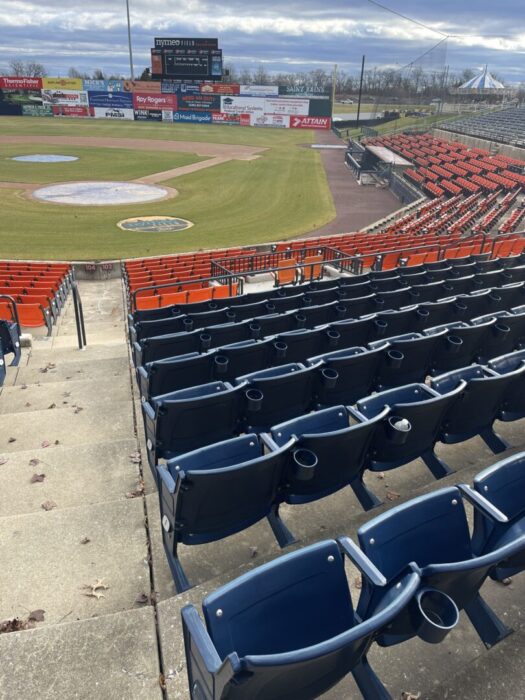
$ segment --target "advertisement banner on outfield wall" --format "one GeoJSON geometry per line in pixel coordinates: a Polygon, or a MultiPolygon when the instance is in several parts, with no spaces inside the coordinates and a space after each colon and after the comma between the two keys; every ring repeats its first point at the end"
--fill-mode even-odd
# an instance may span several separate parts
{"type": "Polygon", "coordinates": [[[244,85],[240,84],[240,96],[257,97],[279,97],[279,90],[278,86],[250,85],[244,85]]]}
{"type": "Polygon", "coordinates": [[[192,95],[182,94],[178,96],[178,106],[179,110],[198,111],[210,112],[221,111],[221,95],[192,95]]]}
{"type": "Polygon", "coordinates": [[[52,106],[53,115],[56,116],[79,117],[90,117],[90,112],[88,106],[76,105],[58,105],[56,104],[52,106]]]}
{"type": "Polygon", "coordinates": [[[177,80],[163,80],[161,83],[161,93],[175,93],[181,95],[185,94],[192,95],[200,94],[200,83],[189,83],[177,80]]]}
{"type": "Polygon", "coordinates": [[[200,91],[202,94],[237,95],[240,93],[240,84],[213,83],[205,82],[200,85],[200,91]]]}
{"type": "Polygon", "coordinates": [[[331,125],[331,118],[327,117],[296,116],[292,116],[290,119],[290,128],[313,129],[329,129],[331,125]]]}
{"type": "Polygon", "coordinates": [[[308,116],[310,103],[308,99],[266,98],[264,101],[264,112],[267,114],[278,114],[291,116],[293,115],[308,116]]]}
{"type": "Polygon", "coordinates": [[[226,97],[221,97],[221,112],[227,114],[253,114],[257,113],[264,114],[265,98],[228,96],[226,97]]]}
{"type": "Polygon", "coordinates": [[[162,110],[146,109],[134,109],[134,116],[135,120],[140,121],[149,121],[162,122],[162,110]]]}
{"type": "Polygon", "coordinates": [[[270,128],[290,128],[290,115],[261,114],[257,113],[255,114],[245,115],[241,115],[241,126],[269,127],[270,128]],[[245,118],[246,116],[248,119],[247,124],[245,118]]]}
{"type": "Polygon", "coordinates": [[[122,120],[134,120],[134,112],[133,108],[122,108],[113,106],[111,107],[90,107],[91,114],[96,118],[100,118],[122,120]]]}
{"type": "Polygon", "coordinates": [[[0,76],[0,88],[8,90],[42,90],[42,78],[18,77],[0,76]]]}
{"type": "Polygon", "coordinates": [[[213,113],[212,114],[212,122],[221,124],[230,125],[240,125],[241,114],[213,113]]]}
{"type": "Polygon", "coordinates": [[[132,93],[120,92],[113,92],[89,91],[88,94],[89,103],[90,107],[111,107],[129,109],[133,109],[133,97],[132,93]]]}
{"type": "Polygon", "coordinates": [[[298,97],[306,97],[314,99],[319,98],[324,99],[331,98],[332,94],[330,86],[321,87],[316,85],[306,84],[301,84],[297,85],[287,85],[278,87],[279,96],[298,97]]]}
{"type": "Polygon", "coordinates": [[[50,105],[28,104],[24,104],[22,107],[22,115],[27,116],[52,116],[53,114],[52,108],[50,105]]]}
{"type": "Polygon", "coordinates": [[[133,92],[133,109],[140,110],[148,109],[157,110],[167,109],[173,111],[177,109],[177,96],[172,93],[143,93],[133,92]]]}
{"type": "Polygon", "coordinates": [[[83,88],[83,81],[79,78],[57,78],[47,77],[42,79],[42,88],[45,90],[72,90],[81,91],[83,88]]]}
{"type": "Polygon", "coordinates": [[[116,79],[107,80],[87,79],[83,79],[83,89],[87,91],[114,92],[123,92],[123,81],[116,79]]]}
{"type": "Polygon", "coordinates": [[[15,83],[11,82],[9,88],[0,88],[0,114],[9,115],[24,115],[24,106],[42,106],[42,96],[40,90],[16,89],[12,87],[15,83]]]}
{"type": "Polygon", "coordinates": [[[123,91],[128,92],[156,93],[161,93],[161,81],[149,81],[127,80],[123,80],[123,91]]]}
{"type": "Polygon", "coordinates": [[[213,122],[212,115],[213,113],[209,112],[174,111],[173,114],[173,121],[181,123],[203,123],[208,124],[213,122]]]}
{"type": "Polygon", "coordinates": [[[45,89],[41,91],[42,101],[43,104],[57,105],[61,105],[65,106],[70,105],[83,105],[88,106],[88,93],[84,91],[55,89],[45,89]]]}

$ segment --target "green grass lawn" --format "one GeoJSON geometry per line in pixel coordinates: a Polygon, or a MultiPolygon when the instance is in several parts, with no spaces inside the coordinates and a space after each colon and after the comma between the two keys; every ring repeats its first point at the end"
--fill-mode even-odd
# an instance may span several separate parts
{"type": "MultiPolygon", "coordinates": [[[[266,242],[298,235],[323,225],[336,215],[320,154],[314,150],[300,146],[314,141],[314,131],[284,130],[197,125],[124,123],[114,124],[106,121],[1,117],[0,133],[154,138],[263,146],[269,149],[254,161],[233,161],[163,183],[174,187],[181,193],[174,199],[149,204],[111,207],[75,207],[42,203],[28,199],[24,192],[11,189],[1,189],[2,213],[0,220],[0,257],[50,259],[105,259],[161,254],[232,245],[266,242]],[[179,216],[195,223],[190,230],[178,233],[148,233],[126,232],[117,228],[116,223],[123,218],[156,214],[179,216]]],[[[126,151],[135,157],[143,168],[144,152],[126,151]]],[[[58,175],[58,169],[76,164],[56,164],[56,181],[69,179],[58,175]]],[[[67,153],[80,150],[53,146],[53,151],[67,153]]],[[[107,156],[110,161],[121,150],[107,149],[107,156]]],[[[32,144],[30,152],[42,151],[43,147],[32,144]]],[[[98,179],[98,171],[90,176],[98,179]]],[[[152,171],[168,169],[163,166],[152,171]]]]}
{"type": "Polygon", "coordinates": [[[180,153],[164,153],[160,151],[143,151],[137,152],[124,149],[108,149],[34,144],[24,145],[10,145],[0,144],[0,182],[43,183],[79,180],[131,180],[151,174],[190,164],[205,159],[192,154],[180,153]],[[77,156],[79,161],[59,163],[32,163],[13,161],[12,156],[36,154],[55,154],[77,156]]]}
{"type": "MultiPolygon", "coordinates": [[[[428,104],[412,105],[393,103],[373,102],[375,103],[361,103],[361,112],[367,112],[400,111],[419,111],[432,112],[434,107],[428,104]]],[[[339,102],[335,102],[333,108],[333,114],[346,113],[357,113],[357,103],[353,104],[343,104],[339,102]]]]}

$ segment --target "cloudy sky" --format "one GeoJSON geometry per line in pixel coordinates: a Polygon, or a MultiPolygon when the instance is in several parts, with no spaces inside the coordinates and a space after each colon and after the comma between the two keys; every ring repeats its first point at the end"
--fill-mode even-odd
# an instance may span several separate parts
{"type": "MultiPolygon", "coordinates": [[[[438,51],[428,54],[429,63],[438,66],[448,64],[452,72],[484,65],[511,83],[525,81],[525,6],[522,0],[441,0],[434,2],[415,0],[382,0],[383,4],[432,28],[426,29],[389,12],[365,0],[129,0],[136,74],[149,64],[149,52],[154,36],[218,36],[226,59],[239,68],[255,68],[262,64],[271,72],[320,68],[330,70],[334,63],[351,73],[358,71],[362,53],[366,54],[368,66],[399,68],[420,56],[446,35],[452,35],[438,51]]],[[[125,6],[124,0],[0,0],[0,70],[6,71],[11,60],[34,60],[44,64],[50,75],[66,75],[69,67],[90,72],[96,68],[125,75],[129,74],[125,6]]]]}

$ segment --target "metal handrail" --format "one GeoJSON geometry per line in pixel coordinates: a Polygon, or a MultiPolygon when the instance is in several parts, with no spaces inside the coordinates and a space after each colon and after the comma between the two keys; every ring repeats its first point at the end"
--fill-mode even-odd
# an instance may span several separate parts
{"type": "Polygon", "coordinates": [[[75,279],[73,277],[71,284],[76,325],[78,344],[79,350],[82,350],[87,344],[82,303],[78,289],[78,285],[75,279]]]}
{"type": "Polygon", "coordinates": [[[7,300],[10,304],[12,308],[13,317],[17,327],[17,331],[19,336],[21,335],[21,327],[17,308],[17,304],[14,298],[9,295],[5,294],[0,294],[0,300],[3,299],[7,300]]]}

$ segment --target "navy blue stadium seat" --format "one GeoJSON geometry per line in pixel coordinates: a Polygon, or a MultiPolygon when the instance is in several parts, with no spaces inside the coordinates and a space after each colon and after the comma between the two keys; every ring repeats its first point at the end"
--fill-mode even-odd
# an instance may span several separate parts
{"type": "Polygon", "coordinates": [[[519,542],[492,548],[482,555],[475,552],[460,490],[456,487],[449,487],[414,499],[391,509],[362,526],[358,532],[359,542],[363,551],[377,567],[386,580],[386,585],[371,584],[365,577],[357,614],[366,617],[385,606],[397,589],[405,587],[407,577],[415,566],[421,578],[416,609],[403,611],[377,640],[380,645],[387,646],[397,644],[417,635],[427,642],[439,643],[458,622],[460,610],[464,610],[484,643],[491,647],[511,632],[480,596],[479,591],[492,569],[519,549],[519,542]]]}
{"type": "Polygon", "coordinates": [[[452,277],[445,280],[442,284],[446,296],[451,296],[461,294],[467,294],[475,288],[474,279],[474,275],[468,275],[470,276],[458,277],[452,277]]]}
{"type": "Polygon", "coordinates": [[[382,338],[386,336],[387,322],[378,318],[376,314],[371,314],[364,318],[339,321],[330,324],[330,328],[338,333],[340,337],[339,343],[341,348],[366,345],[369,341],[382,338]]]}
{"type": "Polygon", "coordinates": [[[498,311],[493,314],[489,314],[472,320],[472,325],[483,324],[493,318],[496,322],[492,324],[491,331],[483,336],[478,355],[480,362],[485,362],[489,359],[499,355],[505,354],[521,347],[525,340],[525,313],[519,314],[515,314],[505,311],[498,311]]]}
{"type": "Polygon", "coordinates": [[[142,400],[148,401],[152,397],[209,382],[213,379],[214,353],[201,354],[194,352],[177,357],[158,360],[137,368],[137,379],[142,400]]]}
{"type": "MultiPolygon", "coordinates": [[[[427,269],[427,277],[430,282],[444,281],[450,277],[452,268],[446,264],[439,269],[427,269]]],[[[427,265],[424,266],[427,267],[427,265]]]]}
{"type": "Polygon", "coordinates": [[[397,276],[392,276],[381,279],[382,278],[371,278],[370,285],[373,291],[381,294],[385,292],[389,292],[402,289],[405,285],[400,277],[396,275],[397,276]]]}
{"type": "MultiPolygon", "coordinates": [[[[488,289],[465,295],[458,295],[455,300],[456,302],[457,314],[455,319],[447,319],[450,320],[455,320],[468,321],[473,318],[481,315],[487,312],[489,301],[490,290],[488,289]]],[[[448,322],[445,319],[442,323],[448,322]]]]}
{"type": "MultiPolygon", "coordinates": [[[[305,292],[303,298],[303,305],[307,306],[312,305],[320,305],[329,303],[337,300],[340,296],[339,291],[339,287],[336,285],[323,289],[312,289],[305,292]]],[[[331,285],[335,285],[333,281],[331,285]]]]}
{"type": "Polygon", "coordinates": [[[390,291],[385,291],[379,292],[376,296],[376,310],[381,310],[398,309],[403,306],[413,303],[411,295],[411,291],[407,286],[402,288],[390,291]]]}
{"type": "Polygon", "coordinates": [[[241,398],[246,387],[242,383],[234,387],[228,383],[216,381],[210,383],[161,395],[142,403],[146,442],[149,463],[153,471],[160,458],[169,459],[185,452],[222,440],[235,436],[239,431],[241,398]]]}
{"type": "Polygon", "coordinates": [[[250,327],[251,336],[255,339],[260,339],[266,336],[280,333],[290,331],[296,328],[297,323],[293,312],[289,312],[282,314],[272,314],[272,315],[256,317],[251,320],[250,327]]]}
{"type": "Polygon", "coordinates": [[[377,321],[386,323],[385,335],[381,337],[388,337],[400,335],[409,332],[413,331],[415,326],[419,326],[424,318],[421,314],[418,306],[411,306],[404,309],[388,311],[382,311],[377,314],[377,321]]]}
{"type": "MultiPolygon", "coordinates": [[[[499,410],[498,419],[504,421],[514,421],[525,417],[525,374],[520,374],[510,385],[504,393],[502,403],[499,410]]],[[[494,358],[488,362],[488,367],[493,371],[499,375],[504,375],[515,372],[525,365],[525,350],[520,350],[498,357],[494,358]]]]}
{"type": "Polygon", "coordinates": [[[518,306],[524,303],[525,299],[525,288],[523,282],[515,282],[510,284],[498,287],[492,289],[488,300],[487,313],[503,310],[507,310],[515,306],[518,306]]]}
{"type": "Polygon", "coordinates": [[[464,261],[457,264],[453,264],[449,274],[449,278],[458,278],[476,274],[477,270],[476,268],[476,264],[474,260],[470,260],[467,262],[464,261]]]}
{"type": "Polygon", "coordinates": [[[14,355],[9,366],[18,366],[21,358],[21,350],[19,328],[15,322],[0,319],[0,348],[4,356],[4,363],[5,361],[5,355],[10,354],[14,355]]]}
{"type": "MultiPolygon", "coordinates": [[[[504,546],[512,542],[521,541],[522,547],[517,553],[500,563],[490,573],[491,578],[500,581],[525,570],[525,451],[500,461],[484,470],[475,477],[473,484],[475,492],[489,502],[493,508],[484,507],[484,503],[474,509],[473,549],[477,556],[482,556],[489,552],[504,546]]],[[[470,501],[472,491],[468,489],[466,494],[470,501]]],[[[479,499],[472,499],[474,507],[479,503],[479,499]]]]}
{"type": "Polygon", "coordinates": [[[495,270],[499,270],[503,269],[500,259],[487,259],[483,260],[476,260],[475,263],[476,272],[478,273],[489,272],[495,270]]]}
{"type": "Polygon", "coordinates": [[[346,287],[351,286],[358,285],[362,283],[370,281],[370,273],[364,273],[359,275],[354,275],[342,276],[338,281],[340,287],[346,287]]]}
{"type": "Polygon", "coordinates": [[[139,341],[146,338],[192,330],[191,324],[187,319],[186,315],[180,314],[175,316],[166,316],[152,320],[140,321],[130,328],[130,337],[133,342],[139,341]]]}
{"type": "Polygon", "coordinates": [[[154,320],[162,318],[166,318],[179,315],[182,313],[179,305],[169,305],[164,307],[148,309],[139,309],[128,315],[129,325],[133,325],[139,322],[150,320],[154,320]]]}
{"type": "Polygon", "coordinates": [[[303,294],[296,294],[292,296],[274,297],[268,300],[266,313],[284,313],[284,312],[297,309],[303,305],[303,294]]]}
{"type": "Polygon", "coordinates": [[[400,277],[401,282],[404,286],[408,286],[412,287],[415,285],[421,285],[428,284],[428,273],[424,270],[417,271],[415,267],[409,268],[398,268],[398,272],[400,277]]]}
{"type": "Polygon", "coordinates": [[[248,434],[186,453],[157,467],[163,539],[164,546],[177,591],[187,590],[190,586],[178,557],[178,544],[196,545],[219,540],[247,528],[266,517],[282,546],[294,542],[292,537],[274,510],[276,505],[286,463],[289,445],[268,451],[263,440],[254,434],[248,434]]]}
{"type": "Polygon", "coordinates": [[[206,327],[200,330],[201,348],[201,352],[224,345],[240,342],[246,340],[251,339],[252,335],[251,326],[251,319],[237,323],[233,322],[206,327]]]}
{"type": "Polygon", "coordinates": [[[378,307],[375,294],[367,294],[369,295],[352,298],[343,298],[339,300],[339,305],[345,309],[346,314],[346,318],[356,318],[364,315],[373,313],[377,311],[378,307]]]}
{"type": "Polygon", "coordinates": [[[311,356],[318,354],[324,350],[326,346],[326,331],[323,329],[299,329],[275,336],[273,347],[274,349],[272,363],[275,365],[302,362],[311,356]]]}
{"type": "Polygon", "coordinates": [[[447,260],[436,261],[428,263],[424,263],[424,268],[428,271],[434,272],[446,270],[448,272],[451,268],[451,259],[445,259],[447,260]]]}
{"type": "Polygon", "coordinates": [[[373,293],[370,282],[369,280],[361,281],[362,282],[350,284],[342,283],[339,288],[339,297],[347,299],[353,299],[369,295],[369,294],[373,293]]]}
{"type": "Polygon", "coordinates": [[[365,700],[386,700],[390,696],[368,663],[366,654],[376,635],[408,606],[419,583],[419,575],[414,573],[406,579],[406,586],[396,591],[387,605],[374,616],[358,618],[354,612],[344,565],[342,550],[359,563],[364,575],[377,582],[377,571],[347,538],[320,542],[283,556],[244,575],[207,596],[203,603],[205,627],[194,605],[183,607],[182,618],[191,700],[242,700],[313,699],[323,694],[351,673],[365,700]]]}
{"type": "Polygon", "coordinates": [[[274,303],[270,300],[262,300],[257,302],[243,305],[238,305],[230,309],[230,312],[234,314],[233,321],[238,322],[253,318],[253,317],[270,313],[268,309],[268,305],[274,303]]]}
{"type": "Polygon", "coordinates": [[[315,368],[305,368],[297,363],[291,363],[242,376],[236,379],[236,383],[244,388],[242,394],[243,400],[241,410],[245,431],[258,432],[269,430],[271,426],[293,417],[301,415],[309,411],[313,403],[313,389],[315,368]]]}
{"type": "Polygon", "coordinates": [[[439,281],[422,284],[417,284],[411,285],[411,303],[416,303],[418,304],[424,302],[435,301],[440,298],[447,296],[447,292],[444,288],[444,283],[439,281]]]}
{"type": "Polygon", "coordinates": [[[337,301],[322,305],[307,306],[298,310],[295,315],[298,328],[311,328],[330,323],[337,320],[342,320],[346,315],[346,308],[337,301]]]}
{"type": "Polygon", "coordinates": [[[430,368],[430,374],[435,376],[470,364],[478,360],[484,337],[488,334],[492,334],[496,319],[491,318],[475,325],[470,325],[461,321],[427,329],[423,332],[428,335],[438,334],[440,339],[434,350],[430,368]],[[445,335],[441,335],[444,328],[447,331],[445,335]]]}
{"type": "Polygon", "coordinates": [[[509,282],[525,282],[525,265],[522,264],[517,266],[512,267],[508,267],[505,269],[506,275],[506,280],[509,282]]]}
{"type": "Polygon", "coordinates": [[[418,275],[422,274],[426,276],[427,271],[422,263],[421,265],[409,266],[404,266],[406,267],[401,266],[397,268],[397,272],[400,277],[409,277],[414,275],[418,275]]]}
{"type": "Polygon", "coordinates": [[[288,455],[288,468],[286,476],[286,484],[281,491],[281,495],[285,502],[292,504],[308,503],[329,495],[347,486],[351,487],[364,510],[368,510],[382,503],[366,486],[363,481],[363,474],[367,465],[369,448],[377,425],[387,415],[387,408],[372,420],[356,423],[353,411],[341,405],[326,409],[282,423],[271,428],[271,436],[277,446],[283,446],[295,438],[295,442],[288,455]]]}
{"type": "Polygon", "coordinates": [[[199,329],[191,332],[182,332],[178,333],[146,338],[133,344],[135,366],[144,365],[153,361],[177,356],[194,352],[200,352],[202,349],[202,330],[199,329]]]}
{"type": "Polygon", "coordinates": [[[382,352],[375,383],[378,391],[397,386],[424,381],[430,370],[436,347],[446,334],[446,329],[432,335],[422,335],[418,333],[407,333],[397,336],[389,337],[384,341],[376,341],[369,344],[370,349],[380,348],[382,352]]]}
{"type": "Polygon", "coordinates": [[[484,289],[498,287],[503,285],[512,281],[511,275],[504,269],[496,270],[477,273],[475,277],[475,286],[479,289],[484,289]]]}
{"type": "Polygon", "coordinates": [[[387,405],[390,410],[387,418],[380,423],[372,441],[370,469],[374,471],[384,471],[399,467],[419,457],[423,460],[436,479],[451,473],[449,467],[434,454],[434,446],[440,434],[441,425],[446,414],[453,408],[465,386],[463,381],[447,393],[442,395],[423,384],[412,384],[378,393],[364,398],[357,402],[356,407],[359,417],[364,420],[375,418],[387,405]]]}
{"type": "Polygon", "coordinates": [[[251,339],[223,346],[217,349],[214,355],[214,362],[213,371],[215,379],[226,381],[230,381],[239,376],[260,370],[269,366],[273,355],[273,340],[269,338],[259,341],[251,339]]]}
{"type": "Polygon", "coordinates": [[[503,402],[503,397],[513,382],[520,380],[525,370],[525,366],[504,375],[498,375],[492,370],[477,364],[438,376],[431,380],[431,387],[440,394],[445,395],[462,385],[463,389],[459,398],[448,410],[444,418],[439,438],[443,443],[452,444],[464,441],[479,435],[495,454],[507,449],[508,444],[493,431],[493,424],[497,417],[503,402]]]}
{"type": "Polygon", "coordinates": [[[317,407],[333,406],[341,404],[350,405],[360,398],[368,395],[373,389],[376,383],[376,378],[383,354],[382,349],[370,350],[360,346],[343,349],[309,358],[308,362],[310,366],[317,366],[314,394],[317,407]]]}

